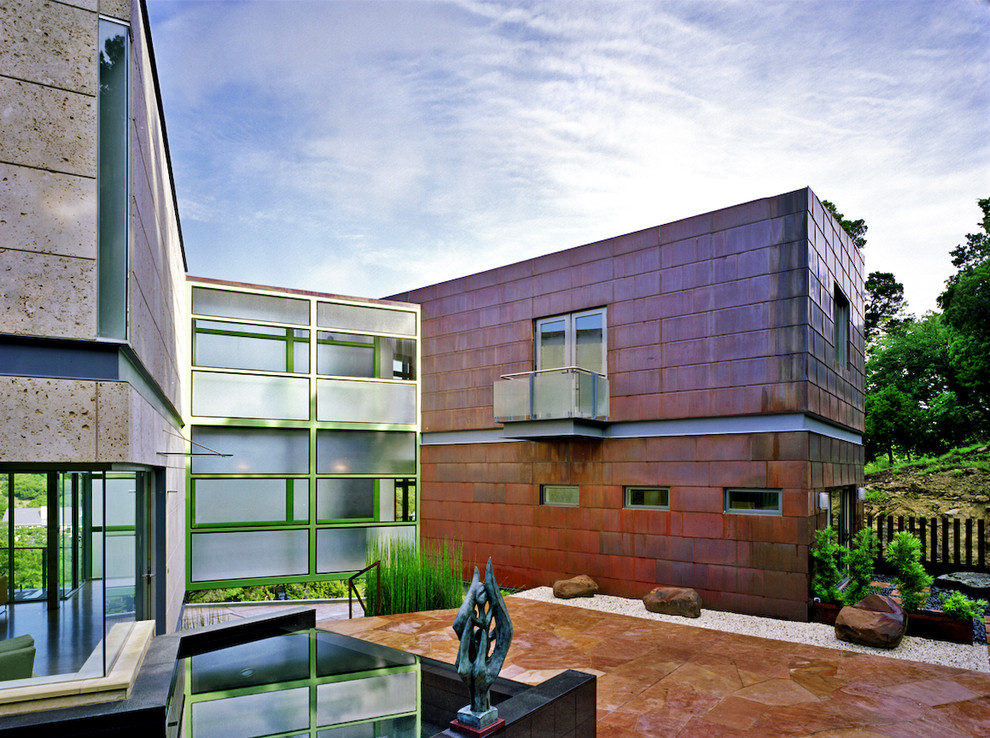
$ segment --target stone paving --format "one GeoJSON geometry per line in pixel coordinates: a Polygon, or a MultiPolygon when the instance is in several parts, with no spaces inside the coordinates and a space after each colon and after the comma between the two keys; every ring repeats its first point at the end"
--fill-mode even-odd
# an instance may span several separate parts
{"type": "MultiPolygon", "coordinates": [[[[506,600],[514,625],[514,638],[502,676],[533,685],[569,667],[597,675],[598,731],[601,736],[801,736],[990,736],[990,674],[728,633],[510,597],[506,600]]],[[[320,627],[452,663],[459,645],[451,628],[455,614],[453,610],[319,622],[320,627]]]]}

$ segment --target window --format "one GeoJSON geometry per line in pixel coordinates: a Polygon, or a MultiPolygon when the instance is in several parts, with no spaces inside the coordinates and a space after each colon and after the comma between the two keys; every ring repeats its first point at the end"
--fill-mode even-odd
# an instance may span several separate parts
{"type": "Polygon", "coordinates": [[[125,25],[99,19],[98,169],[98,227],[97,272],[98,336],[125,340],[127,336],[128,238],[129,207],[128,134],[129,113],[128,102],[129,30],[125,25]]]}
{"type": "Polygon", "coordinates": [[[725,512],[734,513],[765,515],[781,515],[781,490],[751,489],[726,489],[725,494],[725,512]]]}
{"type": "Polygon", "coordinates": [[[575,366],[602,374],[606,374],[605,308],[540,319],[535,322],[537,370],[551,369],[575,366]]]}
{"type": "Polygon", "coordinates": [[[848,365],[848,347],[850,312],[849,302],[836,284],[834,289],[833,304],[833,341],[835,362],[839,365],[844,367],[848,365]]]}
{"type": "Polygon", "coordinates": [[[636,508],[669,510],[669,488],[629,486],[624,488],[624,508],[636,508]]]}
{"type": "Polygon", "coordinates": [[[550,506],[570,506],[577,507],[579,504],[579,487],[576,485],[542,485],[540,504],[550,506]]]}

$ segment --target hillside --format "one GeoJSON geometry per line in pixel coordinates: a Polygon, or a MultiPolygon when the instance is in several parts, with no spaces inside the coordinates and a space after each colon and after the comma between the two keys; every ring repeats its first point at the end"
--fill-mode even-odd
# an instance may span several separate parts
{"type": "Polygon", "coordinates": [[[898,516],[932,517],[936,516],[984,518],[990,520],[990,446],[984,445],[954,451],[936,459],[926,459],[891,469],[866,474],[867,503],[866,514],[883,513],[898,516]]]}

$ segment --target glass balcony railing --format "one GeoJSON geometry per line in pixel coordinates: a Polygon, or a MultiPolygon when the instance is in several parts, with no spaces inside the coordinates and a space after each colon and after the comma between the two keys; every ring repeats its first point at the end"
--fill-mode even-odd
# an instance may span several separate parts
{"type": "Polygon", "coordinates": [[[607,376],[576,367],[566,367],[532,372],[503,375],[494,385],[494,415],[498,422],[508,422],[573,418],[603,421],[608,420],[609,393],[607,376]]]}

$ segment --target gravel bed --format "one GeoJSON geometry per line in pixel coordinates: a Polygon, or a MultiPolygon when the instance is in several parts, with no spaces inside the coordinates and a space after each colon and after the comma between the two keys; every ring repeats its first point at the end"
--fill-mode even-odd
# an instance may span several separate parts
{"type": "Polygon", "coordinates": [[[599,595],[589,598],[556,599],[551,587],[540,587],[511,595],[516,597],[573,606],[653,620],[779,640],[858,652],[990,673],[987,645],[964,645],[905,636],[898,648],[889,650],[868,647],[837,640],[832,626],[814,623],[803,623],[703,609],[700,618],[686,618],[653,613],[646,610],[641,600],[599,595]]]}

